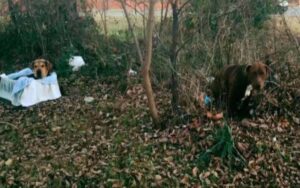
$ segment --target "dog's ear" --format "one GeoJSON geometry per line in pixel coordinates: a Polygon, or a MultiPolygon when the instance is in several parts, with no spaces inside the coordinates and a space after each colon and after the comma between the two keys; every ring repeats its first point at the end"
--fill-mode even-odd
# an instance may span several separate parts
{"type": "Polygon", "coordinates": [[[31,61],[33,62],[30,62],[30,68],[33,69],[34,69],[34,67],[35,61],[31,61]]]}
{"type": "Polygon", "coordinates": [[[53,71],[53,65],[50,61],[46,60],[46,66],[49,74],[50,73],[53,71]]]}
{"type": "Polygon", "coordinates": [[[267,65],[265,65],[265,67],[267,75],[270,75],[271,71],[272,71],[270,67],[267,65]]]}
{"type": "Polygon", "coordinates": [[[253,65],[246,65],[245,72],[248,73],[249,73],[250,69],[252,66],[253,65]]]}

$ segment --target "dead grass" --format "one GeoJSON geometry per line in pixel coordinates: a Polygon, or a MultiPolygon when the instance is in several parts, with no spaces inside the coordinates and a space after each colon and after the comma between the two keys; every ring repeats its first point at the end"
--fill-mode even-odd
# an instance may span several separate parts
{"type": "MultiPolygon", "coordinates": [[[[111,10],[106,13],[107,15],[107,26],[108,34],[114,34],[120,31],[124,31],[128,29],[128,26],[127,21],[122,10],[111,10]]],[[[130,14],[130,18],[133,25],[137,28],[138,28],[142,29],[146,23],[143,23],[143,15],[133,11],[131,11],[130,14]]],[[[98,13],[93,13],[94,18],[101,28],[103,28],[103,19],[100,12],[96,12],[98,13]]],[[[155,13],[156,21],[159,22],[160,20],[160,11],[156,11],[155,13]]]]}
{"type": "Polygon", "coordinates": [[[286,17],[280,16],[273,16],[271,20],[271,22],[269,22],[269,24],[272,23],[274,28],[280,32],[284,32],[286,28],[285,26],[284,19],[285,19],[287,25],[290,30],[294,35],[299,36],[300,36],[300,17],[294,16],[284,16],[286,17]]]}

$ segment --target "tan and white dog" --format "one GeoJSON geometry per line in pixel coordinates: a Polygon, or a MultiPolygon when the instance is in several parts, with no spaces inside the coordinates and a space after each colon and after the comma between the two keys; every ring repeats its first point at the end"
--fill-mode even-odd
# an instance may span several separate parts
{"type": "Polygon", "coordinates": [[[52,62],[51,64],[48,60],[42,59],[38,59],[34,60],[32,64],[32,68],[35,80],[36,79],[40,79],[46,77],[53,71],[53,67],[52,62]]]}

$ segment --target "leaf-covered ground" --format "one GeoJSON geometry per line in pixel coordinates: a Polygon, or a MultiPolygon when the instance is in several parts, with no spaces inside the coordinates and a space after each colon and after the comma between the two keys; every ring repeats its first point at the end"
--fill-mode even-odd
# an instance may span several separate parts
{"type": "MultiPolygon", "coordinates": [[[[207,119],[200,113],[182,123],[173,120],[171,115],[165,129],[161,130],[152,127],[146,104],[147,100],[141,84],[131,84],[123,94],[117,90],[113,84],[97,81],[92,81],[86,78],[79,78],[74,81],[63,80],[61,84],[65,90],[66,95],[59,100],[47,102],[28,108],[13,107],[6,101],[0,101],[0,187],[163,187],[238,186],[244,187],[255,186],[295,187],[300,186],[300,134],[299,115],[294,112],[274,114],[267,113],[252,119],[246,119],[242,121],[228,120],[227,124],[231,127],[235,146],[246,160],[245,166],[238,167],[229,165],[227,161],[214,156],[207,167],[199,165],[199,155],[214,145],[214,133],[223,126],[225,122],[214,122],[207,119]],[[83,101],[86,96],[94,97],[95,101],[88,103],[83,101]]],[[[156,97],[161,114],[166,117],[170,101],[170,97],[166,91],[156,91],[156,97]]],[[[293,98],[288,100],[293,103],[293,98]]]]}

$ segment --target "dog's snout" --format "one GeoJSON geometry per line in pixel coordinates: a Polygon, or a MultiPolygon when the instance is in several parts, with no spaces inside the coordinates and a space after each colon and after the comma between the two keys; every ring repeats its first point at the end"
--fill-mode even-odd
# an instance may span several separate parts
{"type": "Polygon", "coordinates": [[[42,77],[42,72],[39,68],[36,72],[37,73],[37,77],[40,78],[42,77]]]}
{"type": "Polygon", "coordinates": [[[253,88],[257,90],[262,90],[264,87],[264,82],[256,82],[252,84],[253,88]]]}

